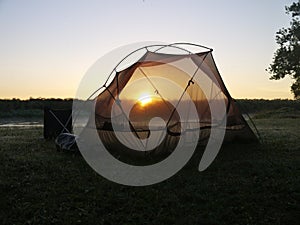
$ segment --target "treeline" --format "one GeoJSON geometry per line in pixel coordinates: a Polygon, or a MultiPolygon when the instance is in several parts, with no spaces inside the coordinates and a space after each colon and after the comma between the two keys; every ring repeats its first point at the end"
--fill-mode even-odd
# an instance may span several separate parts
{"type": "Polygon", "coordinates": [[[67,99],[51,98],[47,99],[41,98],[31,98],[27,100],[23,100],[17,99],[13,98],[15,99],[0,99],[0,111],[24,110],[41,110],[45,107],[53,108],[58,109],[71,109],[73,100],[71,99],[67,99]]]}
{"type": "Polygon", "coordinates": [[[248,113],[255,113],[271,111],[275,111],[282,108],[291,109],[291,110],[300,111],[300,100],[279,99],[270,100],[262,99],[261,99],[237,99],[236,101],[240,107],[242,111],[246,111],[248,113]]]}
{"type": "MultiPolygon", "coordinates": [[[[68,99],[50,98],[46,99],[42,98],[31,98],[27,100],[13,99],[0,99],[0,118],[13,117],[39,117],[43,115],[43,111],[44,107],[48,107],[54,109],[71,109],[72,105],[73,99],[68,99]]],[[[236,101],[242,112],[253,113],[267,112],[271,111],[275,111],[279,109],[289,109],[300,113],[300,100],[277,99],[273,100],[259,99],[237,99],[236,101]]]]}
{"type": "Polygon", "coordinates": [[[43,110],[46,106],[47,107],[54,109],[71,109],[73,100],[71,99],[60,99],[54,98],[46,99],[40,98],[34,99],[36,98],[31,98],[27,100],[23,100],[17,99],[13,98],[15,99],[0,99],[0,119],[11,118],[37,118],[41,119],[43,116],[43,110]]]}
{"type": "MultiPolygon", "coordinates": [[[[23,110],[43,109],[46,107],[57,109],[71,109],[72,105],[73,99],[48,98],[31,98],[27,100],[22,100],[13,98],[15,99],[0,99],[0,111],[23,110]]],[[[253,113],[263,111],[267,111],[274,110],[285,107],[300,110],[300,100],[277,99],[273,100],[259,99],[237,99],[236,101],[240,107],[246,109],[249,113],[253,113]]]]}

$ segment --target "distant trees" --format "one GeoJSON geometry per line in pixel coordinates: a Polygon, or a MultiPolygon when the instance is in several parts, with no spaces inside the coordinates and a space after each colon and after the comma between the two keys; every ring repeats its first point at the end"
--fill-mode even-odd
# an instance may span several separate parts
{"type": "Polygon", "coordinates": [[[272,100],[262,99],[237,99],[238,105],[239,105],[242,112],[253,113],[263,112],[268,111],[273,111],[277,110],[281,108],[288,108],[293,110],[300,111],[300,100],[277,99],[272,100]]]}
{"type": "Polygon", "coordinates": [[[44,107],[48,107],[54,109],[72,109],[72,105],[73,99],[58,99],[52,98],[48,99],[40,98],[31,98],[27,100],[22,100],[15,98],[11,99],[0,99],[0,122],[1,124],[1,120],[4,120],[8,118],[39,118],[41,119],[43,115],[43,111],[44,107]]]}
{"type": "Polygon", "coordinates": [[[286,6],[286,13],[291,14],[292,18],[290,23],[290,27],[280,29],[276,34],[276,43],[279,44],[279,47],[274,54],[273,62],[267,70],[272,74],[271,79],[277,80],[283,78],[288,75],[294,79],[294,82],[291,87],[291,91],[296,99],[300,99],[300,19],[299,21],[300,13],[300,0],[297,2],[293,2],[290,6],[286,6]]]}
{"type": "Polygon", "coordinates": [[[73,100],[71,99],[53,99],[55,98],[50,99],[36,98],[38,99],[31,98],[28,100],[22,100],[14,98],[10,100],[6,99],[0,99],[0,112],[3,111],[8,112],[14,110],[29,110],[36,109],[41,110],[45,107],[48,107],[58,109],[71,109],[73,100]]]}

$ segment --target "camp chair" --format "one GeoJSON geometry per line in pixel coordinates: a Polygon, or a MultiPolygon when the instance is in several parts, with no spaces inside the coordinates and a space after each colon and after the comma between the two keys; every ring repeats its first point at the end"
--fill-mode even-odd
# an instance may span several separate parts
{"type": "Polygon", "coordinates": [[[70,109],[50,109],[49,107],[45,107],[44,110],[44,138],[46,139],[50,139],[55,138],[55,142],[57,150],[77,150],[76,141],[76,136],[70,132],[72,132],[72,110],[70,109]]]}

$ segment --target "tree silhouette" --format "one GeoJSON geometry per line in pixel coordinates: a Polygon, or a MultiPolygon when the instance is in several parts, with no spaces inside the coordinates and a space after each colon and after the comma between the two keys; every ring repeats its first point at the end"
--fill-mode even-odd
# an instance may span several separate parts
{"type": "Polygon", "coordinates": [[[291,87],[291,91],[296,99],[300,99],[300,19],[299,21],[300,13],[300,0],[297,2],[295,2],[290,5],[285,7],[286,13],[291,15],[292,19],[290,23],[290,27],[280,29],[276,34],[276,43],[279,44],[279,48],[275,51],[273,61],[269,68],[267,69],[272,76],[269,78],[277,80],[283,78],[288,75],[292,77],[295,80],[291,87]]]}

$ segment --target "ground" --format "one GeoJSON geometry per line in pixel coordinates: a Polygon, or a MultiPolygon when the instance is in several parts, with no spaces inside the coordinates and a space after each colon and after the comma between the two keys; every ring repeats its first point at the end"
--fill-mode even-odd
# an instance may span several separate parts
{"type": "Polygon", "coordinates": [[[4,127],[0,128],[0,190],[1,194],[0,205],[0,224],[151,224],[299,224],[300,218],[300,153],[300,137],[299,133],[300,121],[299,117],[285,116],[260,115],[254,119],[262,138],[261,145],[245,144],[233,144],[224,146],[215,160],[209,168],[201,173],[196,170],[200,159],[197,154],[192,158],[189,164],[173,177],[161,183],[145,187],[130,187],[116,184],[109,181],[94,172],[87,164],[79,153],[57,152],[53,141],[47,141],[42,138],[42,128],[12,128],[4,127]]]}

